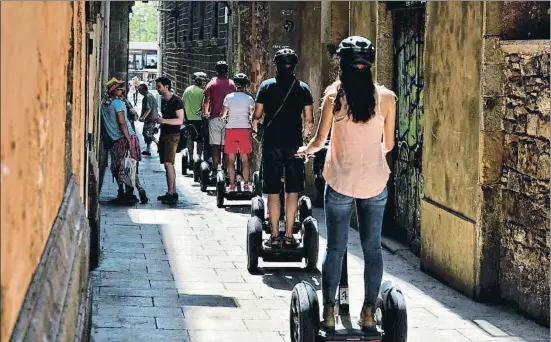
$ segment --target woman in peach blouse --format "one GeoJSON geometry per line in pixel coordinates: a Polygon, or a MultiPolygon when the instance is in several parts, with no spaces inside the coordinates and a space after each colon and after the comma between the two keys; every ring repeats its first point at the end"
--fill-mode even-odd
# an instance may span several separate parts
{"type": "Polygon", "coordinates": [[[341,78],[327,88],[323,99],[321,119],[315,136],[307,146],[301,147],[298,151],[299,156],[313,154],[322,148],[331,129],[331,139],[325,162],[323,175],[326,181],[324,205],[327,231],[327,247],[322,269],[323,317],[322,327],[326,330],[334,330],[335,322],[334,314],[335,296],[340,278],[343,258],[347,248],[349,224],[354,203],[357,207],[360,238],[364,256],[364,300],[359,323],[363,330],[370,331],[375,329],[374,311],[383,273],[383,264],[381,246],[382,221],[387,199],[387,183],[390,171],[384,156],[394,147],[395,113],[395,93],[373,82],[371,67],[375,59],[375,46],[365,37],[353,36],[345,39],[341,42],[337,51],[340,58],[341,78]]]}

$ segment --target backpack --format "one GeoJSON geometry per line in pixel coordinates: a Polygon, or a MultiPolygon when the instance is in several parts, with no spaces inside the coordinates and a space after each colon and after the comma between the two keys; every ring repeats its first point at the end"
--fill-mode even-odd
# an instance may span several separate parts
{"type": "MultiPolygon", "coordinates": [[[[100,129],[101,135],[100,133],[102,144],[105,150],[110,150],[113,146],[115,142],[116,141],[112,139],[107,132],[103,113],[104,109],[102,107],[101,111],[100,116],[100,121],[101,125],[100,129]]],[[[105,106],[106,104],[105,102],[100,105],[105,106]]]]}

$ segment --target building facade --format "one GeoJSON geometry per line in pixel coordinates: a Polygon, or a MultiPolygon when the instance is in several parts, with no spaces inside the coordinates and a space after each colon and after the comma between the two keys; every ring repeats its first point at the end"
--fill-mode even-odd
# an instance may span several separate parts
{"type": "Polygon", "coordinates": [[[185,89],[192,81],[191,77],[194,72],[202,71],[211,77],[215,76],[214,66],[218,60],[227,60],[229,7],[224,1],[191,1],[187,2],[173,1],[160,1],[158,7],[160,18],[159,45],[161,52],[161,73],[171,79],[175,92],[181,95],[185,89]]]}
{"type": "Polygon", "coordinates": [[[2,54],[1,62],[2,82],[1,207],[1,289],[1,341],[88,341],[91,323],[91,288],[90,273],[99,263],[100,217],[98,202],[102,175],[102,160],[107,155],[101,146],[99,112],[104,83],[119,69],[123,78],[126,68],[109,59],[126,60],[127,56],[115,56],[109,42],[118,41],[110,27],[128,25],[129,2],[110,2],[75,1],[71,2],[4,2],[0,4],[2,24],[2,54]],[[110,20],[110,14],[123,11],[119,22],[110,20]],[[18,29],[23,21],[26,25],[24,30],[18,29]]]}
{"type": "MultiPolygon", "coordinates": [[[[422,269],[470,297],[483,301],[504,301],[542,324],[549,325],[549,4],[540,2],[313,2],[250,2],[231,3],[227,42],[218,40],[216,48],[232,58],[233,70],[248,73],[253,94],[262,80],[273,76],[272,55],[281,46],[289,46],[299,53],[298,76],[312,87],[317,110],[323,91],[337,76],[337,62],[331,52],[344,37],[355,34],[366,36],[377,46],[377,54],[374,72],[377,81],[397,93],[396,147],[388,158],[393,172],[389,184],[390,193],[384,228],[385,234],[403,239],[419,257],[422,269]]],[[[170,7],[182,19],[176,20],[164,12],[160,15],[164,19],[163,73],[175,80],[180,92],[190,73],[197,70],[209,71],[219,57],[212,58],[212,49],[193,58],[177,46],[200,44],[197,22],[210,23],[213,17],[205,10],[215,7],[215,2],[190,2],[170,7]]],[[[306,194],[314,196],[313,178],[309,169],[306,194]]],[[[316,124],[320,114],[315,110],[316,124]]]]}

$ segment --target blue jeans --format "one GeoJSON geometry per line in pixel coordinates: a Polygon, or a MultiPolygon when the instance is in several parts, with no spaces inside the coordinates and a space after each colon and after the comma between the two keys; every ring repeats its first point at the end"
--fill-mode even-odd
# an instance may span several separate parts
{"type": "Polygon", "coordinates": [[[344,254],[347,250],[349,225],[354,202],[356,202],[360,237],[364,258],[364,303],[374,305],[378,295],[383,273],[383,265],[381,245],[381,234],[383,217],[388,195],[386,187],[378,196],[366,199],[356,199],[339,193],[326,184],[325,193],[325,216],[327,232],[327,245],[326,252],[322,267],[322,284],[323,302],[325,306],[334,306],[337,288],[340,280],[344,254]]]}

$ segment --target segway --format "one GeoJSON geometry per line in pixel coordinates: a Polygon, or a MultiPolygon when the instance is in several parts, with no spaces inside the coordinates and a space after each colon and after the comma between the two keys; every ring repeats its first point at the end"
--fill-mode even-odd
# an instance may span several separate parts
{"type": "Polygon", "coordinates": [[[192,125],[184,125],[181,131],[180,136],[180,140],[177,149],[177,153],[182,152],[181,163],[181,171],[182,175],[187,175],[187,170],[193,171],[193,165],[190,154],[187,147],[187,143],[189,139],[193,139],[197,133],[192,125]]]}
{"type": "Polygon", "coordinates": [[[201,173],[202,165],[203,161],[208,161],[210,158],[210,146],[209,141],[208,120],[203,117],[202,124],[203,150],[203,158],[197,153],[193,158],[193,176],[194,182],[200,182],[201,178],[201,173]]]}
{"type": "Polygon", "coordinates": [[[377,323],[375,331],[369,332],[363,331],[357,323],[358,319],[352,318],[349,313],[349,301],[347,263],[347,253],[345,253],[335,309],[335,331],[325,331],[321,329],[319,303],[315,287],[310,283],[306,281],[299,283],[293,288],[290,306],[290,335],[292,342],[305,342],[317,341],[321,342],[340,341],[403,342],[407,342],[407,314],[405,300],[400,288],[389,281],[382,282],[375,308],[375,319],[377,323]]]}
{"type": "MultiPolygon", "coordinates": [[[[224,173],[224,155],[223,146],[222,144],[220,154],[219,169],[216,173],[210,173],[213,167],[211,159],[205,160],[201,162],[200,167],[200,188],[202,192],[206,192],[207,187],[216,187],[218,183],[219,178],[223,179],[227,177],[224,173]]],[[[222,138],[224,136],[225,127],[223,128],[221,133],[222,138]]],[[[221,137],[221,142],[223,140],[221,137]]]]}
{"type": "Polygon", "coordinates": [[[215,174],[211,174],[212,164],[210,160],[208,161],[202,161],[200,165],[200,189],[202,192],[206,192],[208,187],[212,187],[216,186],[217,179],[217,175],[215,174]]]}
{"type": "MultiPolygon", "coordinates": [[[[266,212],[263,197],[257,196],[252,199],[251,208],[251,218],[249,218],[247,225],[247,268],[249,272],[253,272],[257,270],[259,257],[266,262],[300,262],[305,258],[306,268],[310,270],[315,270],[317,266],[319,246],[319,235],[318,222],[312,215],[312,207],[310,199],[306,196],[300,196],[298,206],[298,214],[295,220],[293,230],[294,235],[299,234],[298,238],[295,236],[299,245],[293,248],[283,247],[274,248],[263,244],[267,239],[263,239],[263,232],[269,236],[271,233],[271,226],[266,212]]],[[[282,240],[285,236],[285,217],[284,194],[282,189],[280,196],[280,205],[279,236],[282,240]]]]}
{"type": "Polygon", "coordinates": [[[243,190],[243,179],[242,162],[239,154],[237,154],[235,166],[235,181],[236,187],[235,191],[227,192],[226,187],[230,185],[230,180],[228,175],[223,171],[218,172],[217,177],[217,182],[216,187],[217,191],[216,195],[217,205],[218,208],[223,208],[225,199],[232,201],[247,200],[251,200],[259,190],[257,187],[260,186],[259,183],[254,181],[255,175],[257,179],[258,177],[257,171],[253,176],[252,188],[248,191],[243,190]]]}
{"type": "Polygon", "coordinates": [[[329,144],[329,139],[322,149],[315,153],[314,154],[314,159],[312,164],[312,168],[315,185],[316,192],[316,196],[313,204],[317,207],[323,207],[324,198],[325,180],[323,176],[323,172],[326,156],[328,150],[329,144]]]}

